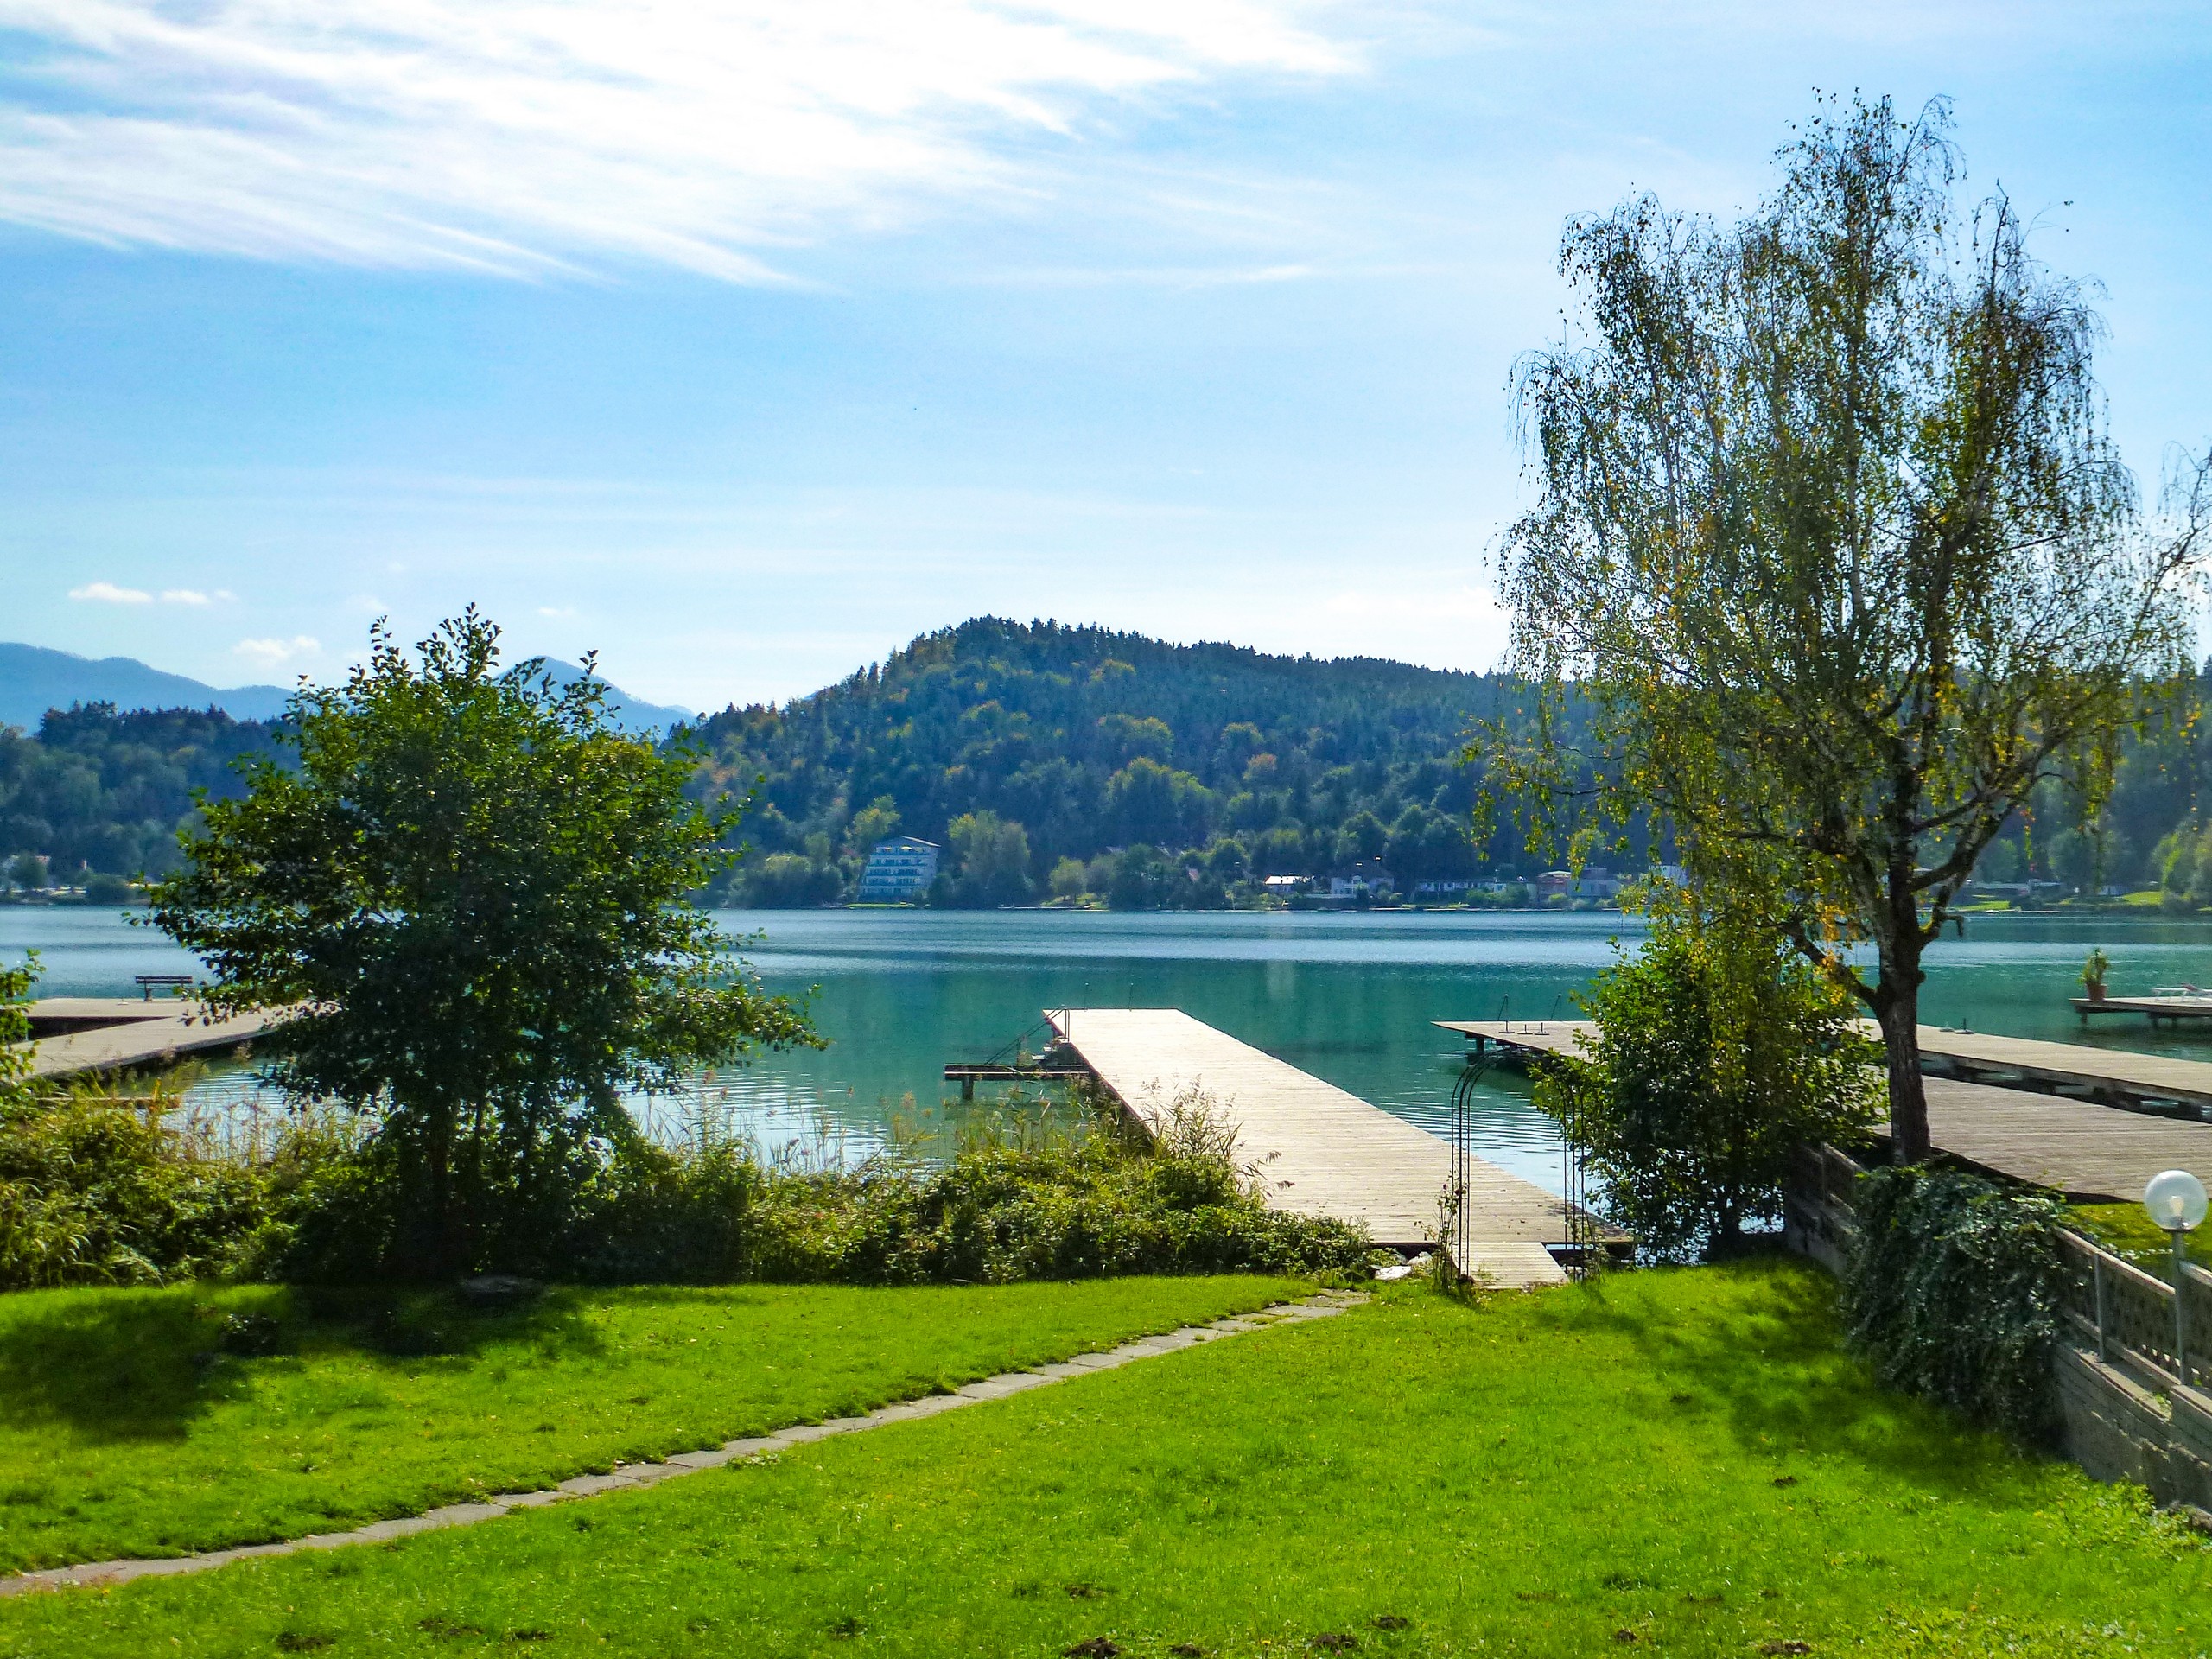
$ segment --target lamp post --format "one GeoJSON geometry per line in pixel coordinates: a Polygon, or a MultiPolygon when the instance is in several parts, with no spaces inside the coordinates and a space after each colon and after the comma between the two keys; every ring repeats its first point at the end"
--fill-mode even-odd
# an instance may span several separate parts
{"type": "Polygon", "coordinates": [[[2147,1184],[2143,1195],[2144,1206],[2154,1224],[2169,1232],[2173,1248],[2176,1317],[2176,1374],[2182,1386],[2188,1386],[2189,1374],[2186,1348],[2186,1307],[2187,1281],[2185,1235],[2205,1221],[2209,1199],[2204,1184],[2188,1171],[2175,1169],[2159,1173],[2147,1184]]]}

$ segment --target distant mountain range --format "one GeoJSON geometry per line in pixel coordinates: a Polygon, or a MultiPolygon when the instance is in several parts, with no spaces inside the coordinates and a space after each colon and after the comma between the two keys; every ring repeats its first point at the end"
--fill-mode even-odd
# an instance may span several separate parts
{"type": "MultiPolygon", "coordinates": [[[[82,703],[111,702],[122,711],[159,709],[219,709],[240,721],[270,721],[280,715],[291,690],[269,684],[220,689],[123,657],[96,659],[22,644],[0,643],[0,726],[15,726],[35,734],[47,710],[82,703]]],[[[624,724],[638,729],[664,728],[677,721],[694,719],[694,710],[645,702],[613,689],[609,710],[624,724]]],[[[574,665],[550,659],[547,667],[556,679],[564,683],[582,672],[574,665]]]]}

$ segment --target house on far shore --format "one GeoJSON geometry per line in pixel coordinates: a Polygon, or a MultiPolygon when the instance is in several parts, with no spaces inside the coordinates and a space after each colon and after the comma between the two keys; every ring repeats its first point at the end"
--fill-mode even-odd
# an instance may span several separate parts
{"type": "Polygon", "coordinates": [[[938,844],[910,836],[897,836],[878,842],[872,850],[862,870],[855,898],[861,903],[911,902],[924,895],[937,875],[939,849],[938,844]]]}

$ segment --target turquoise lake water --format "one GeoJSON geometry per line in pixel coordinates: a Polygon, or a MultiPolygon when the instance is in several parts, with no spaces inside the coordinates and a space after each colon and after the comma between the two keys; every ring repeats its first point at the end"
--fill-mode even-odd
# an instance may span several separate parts
{"type": "MultiPolygon", "coordinates": [[[[771,1148],[819,1147],[847,1155],[877,1146],[906,1100],[925,1117],[944,1099],[945,1061],[982,1058],[1033,1025],[1046,1007],[1173,1006],[1427,1128],[1445,1124],[1461,1046],[1430,1020],[1571,1013],[1571,997],[1613,957],[1612,939],[1633,943],[1638,924],[1620,915],[1521,912],[1241,913],[833,911],[721,913],[733,935],[763,935],[744,951],[771,989],[810,996],[817,1024],[833,1042],[827,1052],[766,1056],[702,1082],[701,1096],[771,1148]]],[[[1979,916],[1932,950],[1923,1014],[1935,1024],[2212,1058],[2212,1031],[2154,1033],[2131,1019],[2082,1029],[2069,1004],[2086,950],[2101,943],[2113,958],[2116,995],[2188,982],[2212,986],[2212,922],[1979,916]]],[[[41,951],[43,995],[130,995],[133,974],[194,971],[196,963],[162,937],[103,911],[0,907],[0,960],[41,951]]],[[[1557,1188],[1561,1173],[1556,1137],[1510,1075],[1484,1084],[1478,1150],[1528,1179],[1557,1188]]],[[[207,1101],[238,1096],[251,1078],[218,1068],[196,1091],[207,1101]]]]}

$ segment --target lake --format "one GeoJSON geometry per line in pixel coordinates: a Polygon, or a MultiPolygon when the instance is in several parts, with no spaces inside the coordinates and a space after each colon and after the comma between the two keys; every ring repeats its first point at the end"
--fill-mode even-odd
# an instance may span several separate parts
{"type": "MultiPolygon", "coordinates": [[[[940,1068],[948,1059],[980,1058],[1033,1027],[1046,1007],[1173,1006],[1427,1128],[1443,1128],[1459,1067],[1459,1046],[1430,1020],[1572,1014],[1572,998],[1641,926],[1619,914],[1493,912],[1237,913],[830,910],[719,913],[730,933],[756,937],[744,952],[771,989],[808,996],[828,1052],[765,1057],[702,1081],[702,1095],[769,1147],[824,1146],[849,1155],[879,1145],[902,1109],[929,1116],[944,1097],[940,1068]]],[[[2212,1059],[2212,1031],[2156,1033],[2125,1017],[2083,1031],[2068,1005],[2087,949],[2101,943],[2111,956],[2115,995],[2187,982],[2212,984],[2212,921],[1996,915],[1969,918],[1966,938],[1947,938],[1932,950],[1923,1014],[1931,1023],[2212,1059]]],[[[92,909],[0,906],[0,960],[41,951],[43,995],[130,995],[134,974],[194,971],[194,961],[161,936],[92,909]]],[[[1515,1077],[1493,1075],[1482,1087],[1478,1150],[1495,1162],[1556,1191],[1562,1173],[1557,1138],[1515,1077]]],[[[219,1070],[194,1091],[208,1103],[238,1097],[249,1078],[219,1070]]]]}

